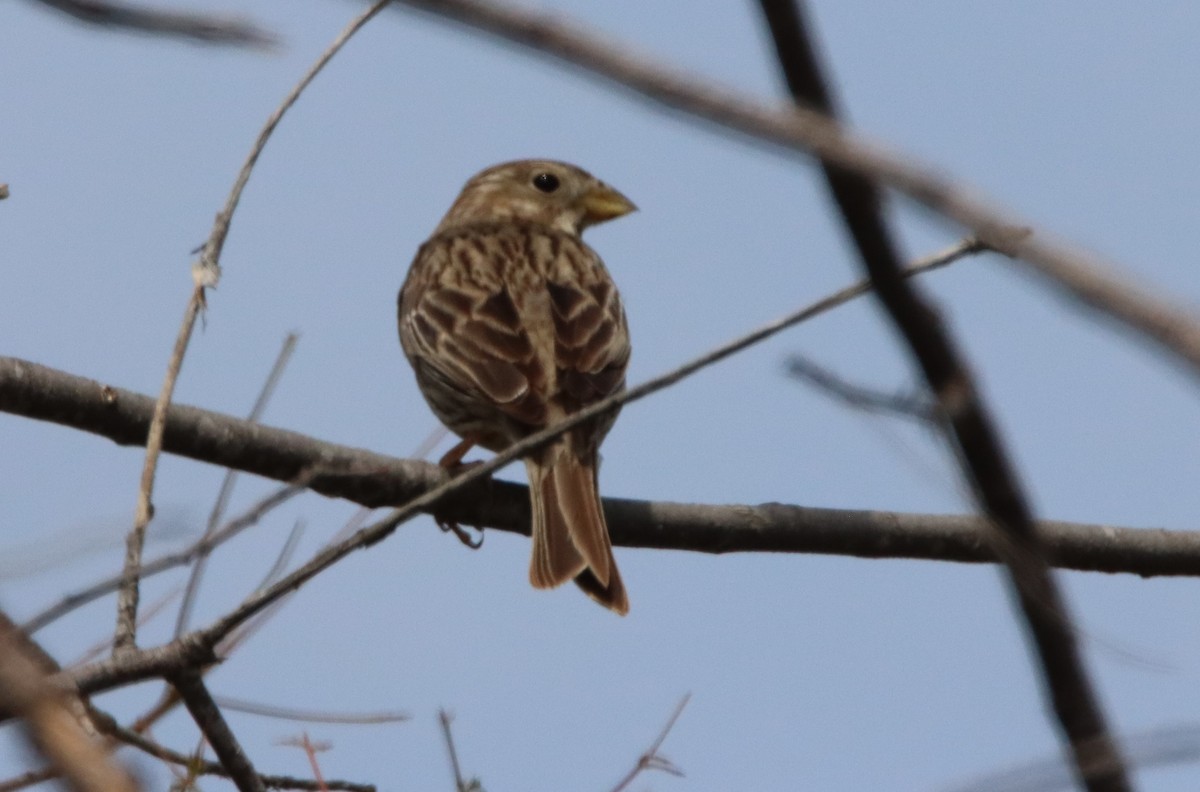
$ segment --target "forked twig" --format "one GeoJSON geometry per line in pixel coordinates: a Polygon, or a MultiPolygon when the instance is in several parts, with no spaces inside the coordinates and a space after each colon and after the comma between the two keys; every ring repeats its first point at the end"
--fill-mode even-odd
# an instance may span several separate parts
{"type": "Polygon", "coordinates": [[[610,792],[621,792],[628,787],[639,774],[646,770],[657,770],[680,777],[685,774],[676,765],[658,753],[662,745],[677,721],[690,699],[692,693],[687,693],[682,698],[657,737],[640,757],[628,774],[613,788],[610,792]]]}
{"type": "MultiPolygon", "coordinates": [[[[142,579],[191,562],[202,553],[210,552],[221,544],[237,535],[243,530],[254,525],[273,509],[295,496],[304,492],[311,475],[307,475],[298,482],[281,487],[249,507],[245,512],[231,520],[209,538],[201,539],[182,551],[165,555],[144,564],[141,568],[140,575],[142,579]]],[[[53,605],[36,614],[20,626],[22,630],[31,634],[78,608],[100,597],[119,589],[124,575],[118,574],[76,592],[67,595],[53,605]]]]}

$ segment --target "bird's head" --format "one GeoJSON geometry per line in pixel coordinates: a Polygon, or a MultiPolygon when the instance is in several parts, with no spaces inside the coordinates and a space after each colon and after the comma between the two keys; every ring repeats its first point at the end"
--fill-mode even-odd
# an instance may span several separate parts
{"type": "Polygon", "coordinates": [[[523,160],[496,165],[481,172],[468,181],[461,193],[438,227],[438,232],[471,224],[504,220],[524,221],[550,227],[567,233],[578,234],[586,227],[636,211],[635,205],[623,195],[580,168],[552,160],[523,160]]]}

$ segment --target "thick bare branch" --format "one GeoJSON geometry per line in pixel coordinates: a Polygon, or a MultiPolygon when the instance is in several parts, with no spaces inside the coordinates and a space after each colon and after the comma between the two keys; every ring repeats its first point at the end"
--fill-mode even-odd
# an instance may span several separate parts
{"type": "Polygon", "coordinates": [[[1015,214],[980,197],[980,192],[946,178],[910,154],[893,151],[844,129],[821,113],[799,107],[777,108],[757,103],[734,90],[709,83],[625,46],[618,46],[558,14],[543,14],[485,0],[395,0],[395,2],[443,17],[552,56],[668,108],[787,150],[812,154],[854,172],[870,177],[974,231],[977,236],[1025,265],[1079,303],[1134,330],[1186,364],[1196,373],[1200,372],[1200,321],[1190,312],[1155,295],[1116,272],[1115,267],[1041,232],[1027,233],[1032,225],[1015,214]]]}
{"type": "MultiPolygon", "coordinates": [[[[741,505],[706,505],[605,498],[604,505],[614,543],[626,546],[716,553],[775,552],[836,554],[868,558],[907,558],[980,563],[994,563],[997,557],[986,539],[986,523],[978,517],[817,508],[783,504],[741,505]]],[[[445,471],[430,463],[390,457],[183,405],[174,405],[164,440],[167,452],[281,481],[292,481],[305,471],[312,471],[308,486],[318,493],[374,508],[397,505],[447,480],[445,471]]],[[[154,401],[149,397],[12,358],[0,358],[0,410],[74,427],[130,446],[143,442],[154,401]]],[[[1200,532],[1138,529],[1043,520],[1037,525],[1054,564],[1084,571],[1123,572],[1145,576],[1200,576],[1200,532]]],[[[523,485],[489,480],[442,501],[437,512],[461,523],[529,534],[528,493],[523,485]]]]}
{"type": "MultiPolygon", "coordinates": [[[[999,549],[1036,651],[1060,728],[1070,745],[1078,778],[1092,792],[1125,792],[1132,788],[1116,741],[1112,738],[1078,646],[1068,607],[1051,571],[1023,487],[966,360],[935,308],[913,281],[904,277],[902,259],[883,212],[881,195],[872,179],[823,157],[821,169],[875,288],[875,294],[904,338],[940,406],[948,433],[957,447],[964,477],[971,483],[979,504],[995,525],[999,549]]],[[[760,0],[775,45],[778,59],[793,99],[834,117],[838,114],[832,92],[816,53],[815,38],[807,26],[800,0],[760,0]]]]}

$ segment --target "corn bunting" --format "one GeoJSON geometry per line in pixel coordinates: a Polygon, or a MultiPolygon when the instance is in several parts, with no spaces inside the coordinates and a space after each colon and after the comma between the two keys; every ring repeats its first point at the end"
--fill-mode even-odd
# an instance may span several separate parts
{"type": "MultiPolygon", "coordinates": [[[[398,299],[400,340],[424,396],[436,416],[463,440],[442,459],[443,466],[455,467],[474,444],[496,452],[623,388],[631,348],[625,316],[616,288],[598,255],[580,239],[584,228],[634,211],[631,201],[579,168],[555,161],[531,160],[495,165],[472,178],[414,259],[398,299]]],[[[533,516],[530,579],[534,588],[552,588],[572,579],[599,603],[621,614],[628,612],[628,599],[613,557],[597,486],[598,448],[617,416],[613,413],[579,426],[525,458],[533,516]]]]}

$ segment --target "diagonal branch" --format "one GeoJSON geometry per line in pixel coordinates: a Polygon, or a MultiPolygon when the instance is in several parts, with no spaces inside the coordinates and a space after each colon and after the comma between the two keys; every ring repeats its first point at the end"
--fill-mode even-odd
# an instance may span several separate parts
{"type": "Polygon", "coordinates": [[[848,131],[821,113],[801,107],[775,108],[752,101],[736,91],[704,81],[625,46],[618,46],[557,14],[543,14],[485,0],[395,0],[401,4],[460,23],[551,56],[671,110],[791,151],[808,153],[904,193],[913,200],[972,230],[978,237],[1011,256],[1082,305],[1125,325],[1200,374],[1200,323],[1192,313],[1149,292],[1091,256],[1044,233],[1024,233],[1032,224],[980,196],[980,192],[949,180],[907,153],[895,152],[848,131]]]}
{"type": "Polygon", "coordinates": [[[171,683],[179,693],[192,717],[240,792],[265,792],[266,786],[241,747],[216,703],[212,698],[198,671],[187,670],[170,677],[171,683]]]}
{"type": "Polygon", "coordinates": [[[110,759],[103,747],[85,728],[87,720],[81,703],[51,683],[49,674],[57,670],[57,664],[14,626],[5,614],[0,613],[0,708],[5,716],[15,715],[22,718],[30,741],[50,762],[54,771],[67,779],[72,789],[81,792],[133,792],[139,787],[129,774],[110,759]]]}
{"type": "MultiPolygon", "coordinates": [[[[298,338],[297,333],[288,333],[274,363],[247,418],[252,424],[257,422],[274,392],[295,348],[298,338]]],[[[197,593],[207,565],[208,551],[202,550],[197,555],[187,582],[177,616],[174,634],[176,638],[185,632],[188,626],[197,593]]],[[[229,468],[224,477],[208,519],[201,543],[206,542],[218,531],[233,490],[238,474],[237,469],[229,468]]]]}
{"type": "Polygon", "coordinates": [[[852,409],[895,417],[900,417],[919,422],[925,426],[936,425],[938,420],[935,406],[927,397],[911,394],[887,394],[847,381],[825,367],[794,353],[785,360],[785,370],[788,375],[811,385],[852,409]]]}
{"type": "Polygon", "coordinates": [[[204,43],[266,48],[276,43],[274,36],[249,22],[209,14],[156,9],[150,7],[136,6],[105,0],[37,0],[44,5],[88,24],[153,34],[177,36],[204,43]]]}
{"type": "MultiPolygon", "coordinates": [[[[1070,744],[1078,777],[1091,792],[1121,792],[1132,788],[1077,646],[1068,608],[1047,562],[1023,488],[966,362],[936,310],[911,280],[904,278],[898,249],[883,215],[881,196],[873,181],[833,161],[822,159],[824,175],[875,288],[875,293],[906,341],[940,406],[952,440],[956,443],[964,476],[970,481],[982,509],[994,521],[997,544],[1034,645],[1060,726],[1070,744]]],[[[799,0],[760,0],[793,99],[834,117],[837,113],[832,93],[815,52],[815,39],[806,25],[799,0]]]]}

